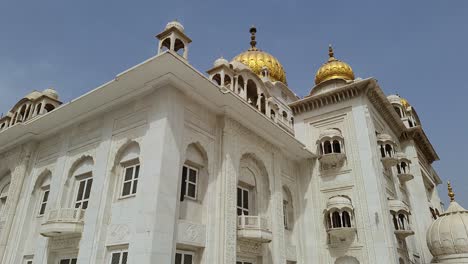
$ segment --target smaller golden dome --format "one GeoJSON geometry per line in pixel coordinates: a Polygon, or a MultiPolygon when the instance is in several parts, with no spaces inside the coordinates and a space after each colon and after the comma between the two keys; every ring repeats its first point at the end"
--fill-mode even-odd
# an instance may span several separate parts
{"type": "Polygon", "coordinates": [[[256,28],[252,27],[250,30],[251,36],[251,48],[244,52],[243,52],[232,59],[239,62],[249,67],[255,74],[260,75],[263,68],[265,67],[268,69],[270,78],[275,81],[279,81],[287,85],[286,79],[286,75],[283,67],[279,61],[275,57],[268,53],[258,49],[256,46],[256,42],[255,38],[256,28]]]}
{"type": "Polygon", "coordinates": [[[320,67],[316,74],[315,79],[315,84],[317,85],[325,81],[333,79],[354,80],[354,74],[352,68],[346,63],[336,59],[334,56],[334,54],[332,46],[330,44],[329,49],[329,58],[327,62],[320,67]]]}
{"type": "Polygon", "coordinates": [[[402,105],[405,109],[409,106],[410,106],[408,102],[405,98],[401,98],[400,101],[402,105]]]}

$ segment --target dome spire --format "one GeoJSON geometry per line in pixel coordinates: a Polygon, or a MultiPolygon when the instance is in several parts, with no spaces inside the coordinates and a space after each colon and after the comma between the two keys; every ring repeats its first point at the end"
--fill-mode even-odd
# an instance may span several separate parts
{"type": "Polygon", "coordinates": [[[452,187],[450,183],[450,181],[447,182],[448,192],[448,196],[450,197],[450,201],[453,202],[455,201],[455,195],[453,191],[452,187]]]}
{"type": "Polygon", "coordinates": [[[257,31],[256,27],[254,26],[251,27],[249,32],[251,33],[251,39],[250,43],[251,47],[249,50],[254,51],[259,50],[256,47],[257,42],[256,41],[256,35],[255,35],[257,31]]]}
{"type": "Polygon", "coordinates": [[[334,57],[334,52],[333,48],[331,44],[329,44],[329,53],[328,51],[329,57],[329,61],[336,60],[334,57]]]}

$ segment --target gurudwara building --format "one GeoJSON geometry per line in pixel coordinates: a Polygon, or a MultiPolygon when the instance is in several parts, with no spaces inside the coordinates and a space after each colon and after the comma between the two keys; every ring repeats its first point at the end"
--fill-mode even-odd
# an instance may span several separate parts
{"type": "Polygon", "coordinates": [[[331,46],[328,58],[315,74],[315,85],[306,97],[300,98],[288,87],[285,71],[277,59],[257,46],[255,28],[251,28],[250,48],[230,61],[219,57],[205,75],[188,62],[190,40],[180,22],[173,21],[157,37],[159,42],[157,55],[119,74],[111,81],[63,105],[56,90],[35,91],[27,95],[0,119],[0,262],[4,264],[154,264],[197,264],[426,263],[458,259],[459,264],[467,253],[467,211],[453,201],[447,213],[443,211],[436,187],[441,181],[431,164],[439,158],[426,135],[414,107],[399,95],[386,96],[374,78],[358,79],[349,65],[337,59],[331,46]],[[457,224],[459,238],[447,240],[447,232],[457,224]],[[439,221],[444,225],[430,226],[439,221]],[[431,226],[431,236],[426,234],[431,226]]]}

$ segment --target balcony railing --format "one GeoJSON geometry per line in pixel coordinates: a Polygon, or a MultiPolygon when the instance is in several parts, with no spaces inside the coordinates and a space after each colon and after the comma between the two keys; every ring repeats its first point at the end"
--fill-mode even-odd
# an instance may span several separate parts
{"type": "Polygon", "coordinates": [[[85,211],[79,208],[61,208],[59,209],[50,210],[46,215],[46,221],[42,225],[41,230],[41,234],[45,236],[57,236],[69,234],[74,234],[81,233],[83,228],[85,211]]]}
{"type": "Polygon", "coordinates": [[[265,243],[272,241],[272,234],[269,225],[268,220],[259,216],[250,216],[242,215],[238,217],[238,237],[243,239],[253,240],[265,243]]]}

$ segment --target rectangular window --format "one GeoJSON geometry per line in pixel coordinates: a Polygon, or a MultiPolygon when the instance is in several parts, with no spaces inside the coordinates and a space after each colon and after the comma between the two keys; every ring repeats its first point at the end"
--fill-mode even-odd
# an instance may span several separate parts
{"type": "Polygon", "coordinates": [[[284,200],[283,201],[283,207],[284,223],[284,228],[287,229],[288,229],[288,201],[284,200]]]}
{"type": "Polygon", "coordinates": [[[138,181],[140,166],[139,164],[135,164],[137,165],[128,166],[124,168],[124,175],[122,188],[121,197],[131,196],[132,195],[136,194],[138,181]]]}
{"type": "Polygon", "coordinates": [[[91,190],[93,180],[92,177],[89,177],[78,181],[78,187],[75,205],[75,208],[87,209],[91,190]]]}
{"type": "Polygon", "coordinates": [[[118,250],[120,251],[116,251],[112,252],[111,257],[110,264],[127,264],[128,255],[128,251],[126,250],[118,250]]]}
{"type": "Polygon", "coordinates": [[[194,262],[194,254],[193,252],[181,251],[177,251],[176,253],[175,260],[175,264],[193,264],[194,262]]]}
{"type": "Polygon", "coordinates": [[[249,215],[249,190],[241,187],[237,187],[237,214],[240,215],[249,215]]]}
{"type": "Polygon", "coordinates": [[[46,208],[49,194],[49,190],[43,190],[42,198],[41,200],[39,212],[39,216],[40,216],[44,215],[46,208]]]}
{"type": "Polygon", "coordinates": [[[193,200],[197,200],[197,189],[198,173],[198,169],[185,165],[183,167],[182,174],[181,195],[180,200],[183,201],[185,197],[193,200]]]}
{"type": "Polygon", "coordinates": [[[67,258],[65,259],[61,259],[59,263],[60,264],[76,264],[77,262],[77,258],[67,258]]]}

